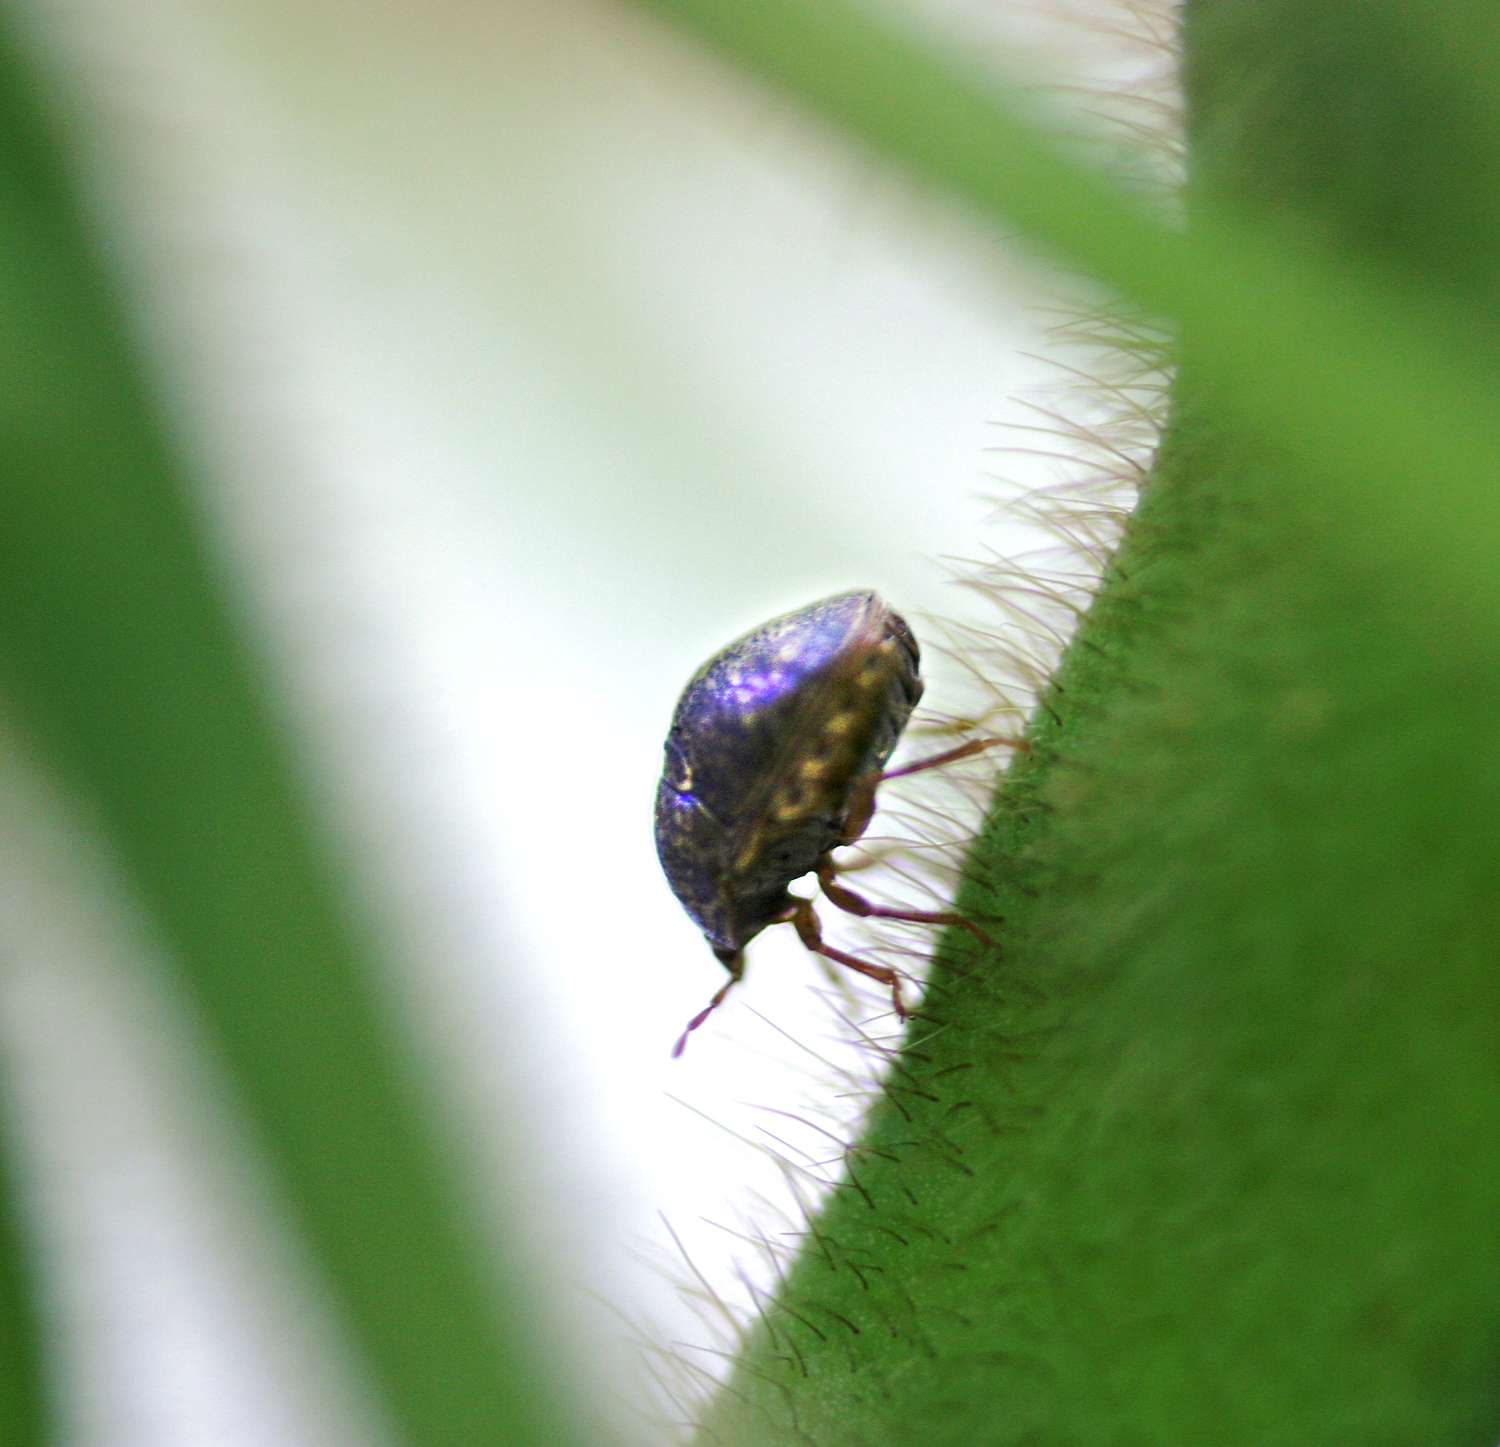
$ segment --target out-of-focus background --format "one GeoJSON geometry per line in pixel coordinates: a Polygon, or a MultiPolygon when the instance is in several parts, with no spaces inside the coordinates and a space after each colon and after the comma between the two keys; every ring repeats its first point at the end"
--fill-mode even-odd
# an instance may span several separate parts
{"type": "MultiPolygon", "coordinates": [[[[589,1356],[612,1361],[625,1421],[649,1422],[662,1404],[645,1363],[677,1351],[716,1376],[724,1313],[744,1312],[771,1270],[758,1237],[789,1241],[837,1160],[872,1067],[856,1027],[887,1029],[877,995],[828,980],[784,929],[756,941],[746,983],[673,1063],[670,1044],[723,975],[660,879],[649,830],[661,740],[678,691],[701,659],[764,617],[849,586],[875,586],[910,618],[928,648],[928,702],[937,715],[977,718],[1003,702],[937,646],[956,628],[1000,629],[971,561],[1055,542],[993,504],[1005,478],[1054,485],[1074,466],[1039,426],[1058,398],[1057,277],[1006,251],[629,6],[606,4],[335,5],[28,0],[34,29],[177,432],[205,480],[201,506],[279,674],[320,803],[400,968],[391,983],[446,1092],[500,1232],[564,1263],[574,1294],[560,1308],[589,1356]]],[[[151,938],[81,816],[16,749],[0,782],[0,945],[11,962],[2,1005],[73,1440],[82,1447],[227,1447],[381,1440],[272,1209],[188,1010],[159,983],[151,938]]],[[[1036,79],[1040,99],[1086,131],[1096,89],[1129,84],[1163,59],[1117,31],[1120,9],[1101,0],[1069,9],[930,4],[920,12],[981,63],[1036,79]]],[[[924,786],[878,820],[874,836],[964,839],[996,762],[924,786]]],[[[926,935],[869,932],[824,908],[831,939],[920,955],[926,935]]],[[[918,850],[909,875],[873,879],[894,897],[952,882],[918,850]]]]}

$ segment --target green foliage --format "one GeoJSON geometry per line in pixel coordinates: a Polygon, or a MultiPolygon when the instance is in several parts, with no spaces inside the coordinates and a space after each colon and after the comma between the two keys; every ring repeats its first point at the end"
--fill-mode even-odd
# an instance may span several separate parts
{"type": "MultiPolygon", "coordinates": [[[[836,0],[656,0],[979,216],[1019,227],[1179,328],[1185,355],[1162,464],[977,849],[970,907],[1008,919],[999,958],[947,940],[925,1013],[836,1195],[704,1430],[705,1441],[847,1443],[1491,1443],[1499,1420],[1500,994],[1494,966],[1500,765],[1490,739],[1500,708],[1500,500],[1489,478],[1500,446],[1493,354],[1500,230],[1500,89],[1485,6],[1200,0],[1187,13],[1194,224],[1178,234],[1047,144],[974,77],[836,0]]],[[[200,1012],[342,1323],[405,1439],[422,1444],[567,1441],[527,1328],[483,1268],[481,1238],[378,989],[378,959],[312,824],[274,701],[199,525],[58,145],[17,54],[0,51],[0,340],[13,368],[0,400],[6,515],[0,534],[0,687],[29,744],[98,821],[200,1012]]],[[[40,1437],[41,1376],[26,1262],[0,1214],[0,1366],[16,1441],[40,1437]]]]}
{"type": "MultiPolygon", "coordinates": [[[[1495,941],[1500,766],[1489,743],[1500,703],[1500,644],[1491,613],[1446,584],[1476,515],[1486,543],[1495,494],[1489,465],[1442,479],[1418,459],[1432,419],[1403,417],[1406,442],[1361,479],[1358,498],[1331,480],[1339,468],[1339,376],[1360,361],[1336,344],[1310,346],[1296,373],[1324,427],[1287,438],[1247,421],[1242,372],[1188,315],[1170,435],[1124,546],[1052,689],[1030,756],[1012,773],[976,852],[969,906],[1006,915],[1003,952],[983,958],[948,940],[919,1029],[850,1163],[853,1186],[836,1193],[706,1427],[704,1442],[913,1443],[1493,1443],[1500,1418],[1500,1259],[1493,1226],[1500,1214],[1500,991],[1495,941]],[[1356,500],[1370,513],[1426,511],[1427,587],[1414,587],[1406,552],[1347,512],[1356,500]]],[[[1471,69],[1460,86],[1410,63],[1410,27],[1439,24],[1428,12],[1225,0],[1195,7],[1187,30],[1194,205],[1212,216],[1259,206],[1303,249],[1315,244],[1423,308],[1401,334],[1447,337],[1450,358],[1490,359],[1499,248],[1492,176],[1500,151],[1456,163],[1454,134],[1481,134],[1495,79],[1471,69]]],[[[1290,308],[1296,288],[1227,300],[1223,311],[1290,308]]],[[[1493,360],[1465,388],[1494,394],[1493,360]]]]}
{"type": "Polygon", "coordinates": [[[414,1078],[377,984],[376,956],[315,833],[268,682],[252,655],[145,383],[112,288],[19,55],[6,43],[0,52],[0,344],[11,365],[0,399],[5,509],[0,548],[0,685],[29,742],[99,821],[230,1071],[246,1116],[392,1416],[412,1442],[470,1447],[477,1442],[569,1440],[547,1393],[531,1326],[519,1324],[488,1284],[493,1273],[452,1162],[439,1150],[424,1086],[414,1078]]]}
{"type": "Polygon", "coordinates": [[[953,940],[889,1097],[850,1159],[858,1189],[839,1192],[710,1424],[704,1441],[854,1443],[1486,1443],[1495,1435],[1500,1276],[1494,1237],[1500,1175],[1492,1145],[1500,1126],[1492,839],[1500,814],[1500,767],[1474,752],[1500,700],[1495,673],[1434,651],[1428,621],[1372,576],[1328,567],[1326,545],[1290,528],[1269,504],[1261,459],[1186,441],[1213,435],[1186,412],[1123,558],[1060,676],[1032,758],[1009,783],[973,862],[986,880],[967,903],[1007,916],[1003,954],[975,959],[953,940]]]}
{"type": "MultiPolygon", "coordinates": [[[[1187,333],[1221,385],[1222,418],[1318,470],[1321,486],[1313,492],[1288,487],[1285,505],[1338,511],[1341,537],[1428,588],[1444,589],[1486,622],[1500,603],[1500,576],[1491,563],[1500,545],[1500,496],[1474,483],[1500,448],[1486,353],[1447,299],[1434,297],[1420,269],[1393,270],[1382,252],[1330,252],[1280,206],[1258,205],[1238,187],[1199,196],[1191,229],[1167,227],[1117,187],[1063,154],[991,78],[873,18],[870,9],[850,0],[759,0],[649,0],[924,183],[938,188],[1006,235],[1017,228],[1048,251],[1187,333]],[[1423,476],[1425,490],[1369,488],[1370,477],[1423,476]],[[1462,511],[1468,526],[1457,532],[1445,523],[1445,510],[1462,511]]],[[[1368,19],[1398,25],[1408,52],[1461,57],[1464,35],[1482,33],[1474,0],[1424,37],[1420,10],[1383,0],[1368,19]]],[[[1258,24],[1250,50],[1225,62],[1238,74],[1271,48],[1301,44],[1304,30],[1355,56],[1365,54],[1364,21],[1350,40],[1333,23],[1300,19],[1278,35],[1258,24]]]]}
{"type": "Polygon", "coordinates": [[[0,1135],[0,1447],[38,1447],[52,1438],[53,1414],[49,1395],[32,1262],[26,1249],[25,1231],[19,1218],[21,1193],[8,1139],[0,1135]]]}

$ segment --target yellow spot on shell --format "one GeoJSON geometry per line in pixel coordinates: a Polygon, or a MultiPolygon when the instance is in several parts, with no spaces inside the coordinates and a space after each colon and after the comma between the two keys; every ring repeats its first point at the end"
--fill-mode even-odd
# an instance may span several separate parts
{"type": "Polygon", "coordinates": [[[816,780],[826,773],[828,766],[828,761],[820,758],[811,758],[803,761],[800,767],[800,772],[803,777],[809,780],[816,780]]]}
{"type": "Polygon", "coordinates": [[[779,661],[789,662],[795,660],[800,654],[800,646],[794,642],[785,645],[779,649],[776,656],[779,661]]]}
{"type": "Polygon", "coordinates": [[[824,729],[827,734],[835,736],[843,735],[849,731],[853,722],[853,714],[849,712],[841,712],[830,717],[824,725],[824,729]]]}
{"type": "Polygon", "coordinates": [[[866,690],[870,690],[877,686],[882,678],[881,670],[867,667],[861,670],[856,676],[855,682],[857,687],[866,690]]]}

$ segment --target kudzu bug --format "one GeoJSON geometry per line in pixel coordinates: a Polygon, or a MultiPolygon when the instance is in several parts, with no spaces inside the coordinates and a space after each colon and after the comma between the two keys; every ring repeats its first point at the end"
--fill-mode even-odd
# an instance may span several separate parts
{"type": "Polygon", "coordinates": [[[689,1023],[675,1045],[674,1057],[743,975],[743,948],[768,925],[790,921],[807,949],[888,986],[897,1017],[907,1018],[898,972],[825,945],[812,903],[788,892],[789,883],[813,871],[828,902],[855,915],[934,924],[958,924],[987,939],[974,924],[953,913],[895,909],[875,905],[837,882],[833,851],[862,837],[873,814],[880,782],[945,764],[1009,740],[981,738],[892,772],[883,770],[923,691],[918,644],[905,621],[872,590],[845,592],[775,618],[728,645],[696,671],[676,707],[665,747],[665,764],[656,799],[655,832],[659,859],[673,891],[731,977],[689,1023]]]}

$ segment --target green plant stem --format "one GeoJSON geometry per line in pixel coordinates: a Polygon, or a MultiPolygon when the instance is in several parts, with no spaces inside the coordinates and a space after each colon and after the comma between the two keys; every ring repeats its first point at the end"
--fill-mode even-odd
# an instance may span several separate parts
{"type": "MultiPolygon", "coordinates": [[[[817,1447],[1311,1443],[1323,1447],[1491,1447],[1500,1425],[1500,971],[1496,971],[1500,668],[1496,631],[1438,587],[1469,517],[1444,511],[1457,496],[1495,495],[1489,460],[1446,487],[1412,450],[1381,460],[1378,481],[1438,515],[1421,536],[1435,552],[1424,588],[1368,539],[1344,546],[1353,517],[1290,500],[1322,491],[1332,472],[1302,447],[1273,445],[1227,403],[1222,331],[1192,319],[1167,444],[1122,547],[970,862],[969,908],[1007,921],[998,955],[947,938],[921,1019],[834,1195],[704,1425],[703,1444],[817,1443],[817,1447]]],[[[1453,159],[1455,114],[1403,60],[1398,28],[1372,35],[1369,12],[1329,0],[1202,0],[1187,28],[1195,204],[1229,194],[1281,212],[1285,228],[1399,277],[1401,294],[1430,298],[1414,325],[1485,361],[1467,385],[1494,388],[1500,242],[1489,153],[1453,159]]],[[[1360,425],[1339,388],[1314,387],[1309,404],[1330,436],[1360,425]]]]}
{"type": "Polygon", "coordinates": [[[45,124],[36,80],[5,23],[0,41],[0,344],[8,366],[0,401],[4,524],[0,529],[0,686],[30,745],[100,825],[215,1046],[282,1197],[378,1395],[405,1440],[428,1447],[571,1440],[549,1370],[511,1279],[505,1295],[456,1162],[442,1149],[433,1104],[417,1079],[378,979],[378,959],[311,819],[279,716],[274,685],[257,663],[199,522],[189,479],[165,435],[110,276],[76,196],[57,131],[45,124]]]}

